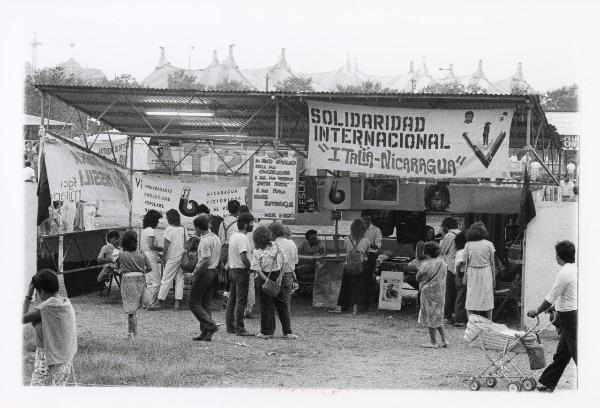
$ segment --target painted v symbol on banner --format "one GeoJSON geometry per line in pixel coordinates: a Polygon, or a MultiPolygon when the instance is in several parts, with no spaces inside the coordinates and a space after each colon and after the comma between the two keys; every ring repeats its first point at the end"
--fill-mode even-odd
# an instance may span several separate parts
{"type": "Polygon", "coordinates": [[[503,142],[506,136],[506,132],[502,131],[498,135],[487,154],[486,154],[475,144],[471,141],[468,135],[468,132],[464,132],[462,135],[466,142],[483,165],[488,168],[492,161],[495,155],[503,142]]]}

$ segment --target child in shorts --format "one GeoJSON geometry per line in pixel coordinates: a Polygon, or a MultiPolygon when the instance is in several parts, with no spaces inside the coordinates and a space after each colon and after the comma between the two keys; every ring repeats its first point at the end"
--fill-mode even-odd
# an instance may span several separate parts
{"type": "Polygon", "coordinates": [[[32,323],[35,330],[36,346],[34,368],[31,379],[31,385],[58,386],[65,386],[69,376],[73,371],[72,360],[77,351],[77,337],[75,313],[70,301],[58,293],[59,287],[58,276],[53,270],[43,269],[36,273],[32,279],[24,303],[24,311],[23,324],[32,323]],[[31,313],[29,310],[34,290],[41,301],[31,313]]]}
{"type": "Polygon", "coordinates": [[[151,270],[151,265],[146,255],[137,250],[138,238],[137,233],[133,231],[127,231],[123,234],[122,243],[122,251],[119,252],[116,259],[119,271],[122,275],[121,286],[121,292],[124,310],[128,317],[128,338],[133,339],[137,334],[137,320],[136,311],[142,307],[142,300],[146,284],[145,274],[151,270]]]}

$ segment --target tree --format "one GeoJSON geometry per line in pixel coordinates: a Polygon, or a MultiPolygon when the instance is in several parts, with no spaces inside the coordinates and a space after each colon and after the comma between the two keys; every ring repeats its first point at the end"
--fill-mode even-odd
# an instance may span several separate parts
{"type": "Polygon", "coordinates": [[[542,101],[542,106],[545,111],[553,111],[574,112],[578,111],[578,103],[579,93],[577,84],[574,84],[570,86],[566,86],[548,91],[542,101]]]}
{"type": "MultiPolygon", "coordinates": [[[[71,76],[66,76],[63,67],[55,67],[53,68],[46,68],[36,71],[31,74],[26,76],[24,86],[25,86],[24,99],[24,113],[36,116],[41,116],[41,100],[39,91],[35,88],[34,84],[57,85],[88,85],[83,81],[71,76]]],[[[77,114],[71,116],[73,109],[55,98],[51,98],[50,106],[48,106],[48,100],[44,108],[45,112],[45,117],[55,120],[65,122],[69,121],[75,124],[74,130],[79,131],[83,131],[83,126],[79,123],[77,114]]],[[[88,117],[82,114],[82,121],[84,124],[88,117]]]]}
{"type": "Polygon", "coordinates": [[[191,75],[186,74],[186,70],[180,70],[173,73],[169,74],[167,79],[168,83],[167,87],[170,89],[198,89],[198,85],[196,82],[196,77],[191,75]]]}
{"type": "Polygon", "coordinates": [[[367,80],[356,86],[351,85],[349,86],[337,86],[338,92],[361,93],[395,93],[399,92],[395,89],[383,86],[380,81],[376,81],[367,80]]]}
{"type": "Polygon", "coordinates": [[[112,87],[141,87],[142,85],[137,82],[136,78],[129,74],[123,74],[114,77],[114,79],[107,81],[102,85],[112,87]]]}
{"type": "Polygon", "coordinates": [[[489,92],[488,91],[477,84],[469,84],[465,89],[465,93],[470,94],[486,94],[489,92]]]}
{"type": "Polygon", "coordinates": [[[293,74],[283,81],[276,85],[275,89],[276,91],[299,92],[309,92],[314,91],[312,84],[312,77],[305,77],[294,75],[293,74]]]}
{"type": "Polygon", "coordinates": [[[453,82],[436,83],[430,84],[425,87],[420,91],[421,93],[444,94],[465,94],[465,86],[461,83],[457,81],[451,81],[453,82]]]}
{"type": "Polygon", "coordinates": [[[248,91],[252,89],[240,81],[226,79],[213,86],[208,87],[207,90],[220,91],[248,91]]]}

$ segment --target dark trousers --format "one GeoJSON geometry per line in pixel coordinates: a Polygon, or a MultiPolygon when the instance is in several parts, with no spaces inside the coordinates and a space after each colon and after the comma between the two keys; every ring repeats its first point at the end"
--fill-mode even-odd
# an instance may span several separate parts
{"type": "MultiPolygon", "coordinates": [[[[265,281],[259,276],[255,279],[255,287],[258,288],[260,304],[261,326],[261,333],[265,335],[273,335],[276,327],[275,312],[277,313],[282,327],[282,331],[284,335],[292,333],[291,324],[290,311],[291,293],[293,278],[292,273],[285,273],[282,278],[281,287],[281,291],[277,297],[273,297],[267,294],[261,289],[265,281]]],[[[279,274],[274,272],[270,274],[269,279],[275,281],[279,274]]]]}
{"type": "Polygon", "coordinates": [[[190,290],[188,303],[191,311],[200,323],[201,332],[207,332],[216,330],[217,326],[212,319],[212,314],[210,310],[213,290],[217,282],[217,273],[215,269],[207,269],[198,271],[190,290]]]}
{"type": "Polygon", "coordinates": [[[368,270],[366,264],[363,264],[363,271],[361,274],[353,275],[344,272],[338,300],[338,305],[344,310],[348,309],[350,306],[355,305],[364,306],[366,301],[368,303],[368,294],[372,278],[372,274],[368,270]]]}
{"type": "Polygon", "coordinates": [[[455,276],[456,299],[455,302],[455,322],[460,323],[467,323],[467,314],[465,306],[466,298],[467,287],[464,281],[464,274],[461,276],[455,276]]]}
{"type": "Polygon", "coordinates": [[[448,270],[446,277],[446,291],[445,296],[444,315],[444,319],[451,319],[455,311],[456,291],[455,280],[455,276],[452,272],[448,270]]]}
{"type": "Polygon", "coordinates": [[[249,283],[249,271],[245,269],[230,269],[229,274],[230,283],[229,290],[229,296],[226,309],[226,328],[228,332],[234,332],[239,333],[245,331],[244,322],[244,314],[247,302],[249,283]]]}
{"type": "Polygon", "coordinates": [[[572,311],[568,312],[558,312],[558,322],[561,328],[561,332],[557,349],[553,357],[553,361],[543,372],[539,379],[539,383],[551,389],[555,388],[571,358],[572,358],[577,365],[577,311],[572,311]]]}
{"type": "Polygon", "coordinates": [[[377,267],[376,266],[376,261],[379,255],[377,252],[369,252],[368,255],[366,267],[367,267],[367,272],[369,276],[369,287],[367,297],[363,305],[367,309],[372,301],[377,305],[378,301],[379,291],[379,287],[376,280],[375,276],[377,267]]]}

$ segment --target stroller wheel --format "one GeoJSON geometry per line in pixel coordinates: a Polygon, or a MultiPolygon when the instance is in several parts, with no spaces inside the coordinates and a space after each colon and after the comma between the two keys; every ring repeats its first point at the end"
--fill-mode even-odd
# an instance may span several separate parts
{"type": "Polygon", "coordinates": [[[507,390],[510,392],[520,392],[522,389],[522,387],[520,383],[518,382],[510,382],[507,386],[507,390]]]}
{"type": "Polygon", "coordinates": [[[496,378],[492,377],[488,377],[487,379],[486,377],[486,385],[489,387],[495,387],[497,385],[497,381],[496,378]]]}
{"type": "Polygon", "coordinates": [[[469,384],[469,388],[473,391],[478,391],[481,387],[481,383],[476,379],[472,379],[469,384]]]}
{"type": "Polygon", "coordinates": [[[537,383],[536,382],[533,378],[525,378],[522,382],[523,389],[526,391],[533,391],[536,387],[537,383]]]}

